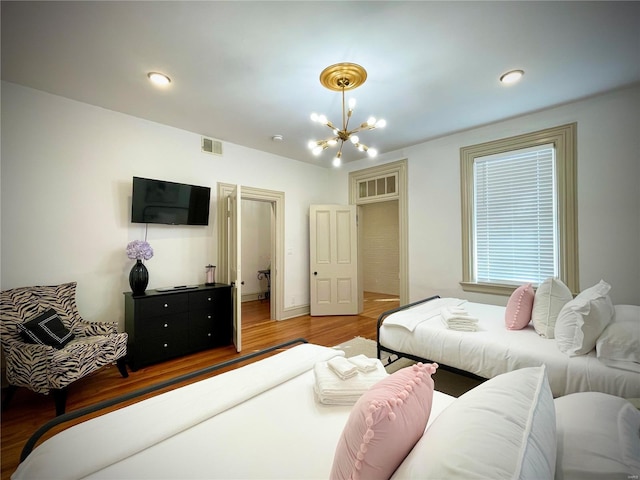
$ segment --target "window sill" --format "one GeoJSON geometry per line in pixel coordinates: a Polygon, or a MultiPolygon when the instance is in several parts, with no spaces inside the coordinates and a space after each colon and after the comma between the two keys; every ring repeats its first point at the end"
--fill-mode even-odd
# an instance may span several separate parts
{"type": "Polygon", "coordinates": [[[495,295],[510,296],[517,287],[518,289],[518,285],[495,284],[491,283],[462,282],[459,283],[464,291],[469,292],[491,294],[495,295]]]}

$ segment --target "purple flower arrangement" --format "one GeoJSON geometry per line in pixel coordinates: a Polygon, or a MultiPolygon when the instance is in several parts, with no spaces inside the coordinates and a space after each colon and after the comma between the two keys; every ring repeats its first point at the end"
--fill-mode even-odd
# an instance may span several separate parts
{"type": "Polygon", "coordinates": [[[154,253],[152,248],[147,241],[134,240],[128,244],[126,250],[128,258],[132,259],[141,260],[148,260],[152,258],[154,253]]]}

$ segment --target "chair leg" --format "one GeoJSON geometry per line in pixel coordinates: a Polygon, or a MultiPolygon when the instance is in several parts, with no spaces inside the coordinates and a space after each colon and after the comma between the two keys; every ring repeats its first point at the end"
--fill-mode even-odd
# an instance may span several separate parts
{"type": "Polygon", "coordinates": [[[117,360],[117,366],[123,378],[127,378],[129,376],[126,364],[126,360],[125,357],[122,357],[117,360]]]}
{"type": "Polygon", "coordinates": [[[56,412],[56,416],[64,414],[66,409],[67,387],[60,389],[53,389],[53,395],[55,404],[56,412]]]}
{"type": "Polygon", "coordinates": [[[6,410],[15,393],[16,392],[18,387],[14,385],[8,385],[6,393],[4,398],[2,401],[1,407],[2,411],[6,410]]]}

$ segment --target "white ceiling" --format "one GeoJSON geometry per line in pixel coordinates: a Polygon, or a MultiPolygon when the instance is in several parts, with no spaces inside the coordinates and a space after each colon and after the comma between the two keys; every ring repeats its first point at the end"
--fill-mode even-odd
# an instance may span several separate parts
{"type": "MultiPolygon", "coordinates": [[[[367,68],[368,80],[351,94],[358,99],[353,121],[360,123],[370,115],[387,119],[387,128],[363,133],[360,140],[384,153],[442,136],[640,82],[640,2],[528,2],[280,1],[114,2],[82,1],[2,2],[2,79],[200,134],[306,162],[329,165],[333,155],[327,151],[319,158],[312,156],[306,146],[309,140],[326,137],[330,130],[309,120],[310,112],[325,113],[336,125],[341,122],[341,94],[322,88],[318,76],[325,67],[338,62],[354,62],[367,68]],[[146,80],[148,71],[161,71],[172,77],[171,87],[161,91],[146,80]],[[499,75],[517,67],[527,72],[519,84],[507,87],[498,82],[499,75]],[[270,139],[275,133],[285,137],[279,144],[270,139]]],[[[361,158],[365,155],[346,144],[343,162],[361,158]]]]}

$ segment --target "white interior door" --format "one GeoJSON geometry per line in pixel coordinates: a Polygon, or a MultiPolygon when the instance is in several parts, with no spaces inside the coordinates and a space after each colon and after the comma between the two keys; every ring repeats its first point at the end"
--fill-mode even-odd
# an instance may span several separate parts
{"type": "Polygon", "coordinates": [[[228,277],[232,286],[233,310],[233,339],[237,352],[241,351],[242,345],[241,341],[242,329],[241,322],[242,318],[241,311],[242,288],[241,265],[241,187],[237,184],[233,189],[228,198],[228,224],[229,240],[228,244],[229,250],[228,254],[229,262],[229,273],[228,277]]]}
{"type": "Polygon", "coordinates": [[[345,315],[358,314],[362,309],[359,299],[357,248],[357,224],[356,207],[352,205],[311,205],[310,213],[310,315],[345,315]]]}

